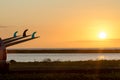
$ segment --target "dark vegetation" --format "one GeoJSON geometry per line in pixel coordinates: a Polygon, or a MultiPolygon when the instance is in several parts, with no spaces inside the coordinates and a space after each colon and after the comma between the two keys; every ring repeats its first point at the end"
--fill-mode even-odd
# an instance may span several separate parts
{"type": "Polygon", "coordinates": [[[93,60],[85,61],[77,61],[73,62],[69,61],[63,62],[52,62],[49,60],[44,61],[46,62],[17,62],[13,60],[12,60],[10,64],[10,71],[8,73],[4,74],[0,74],[0,80],[27,80],[25,79],[32,80],[120,80],[120,60],[108,60],[92,61],[93,60]]]}
{"type": "Polygon", "coordinates": [[[36,49],[38,50],[32,49],[22,49],[24,50],[20,49],[11,49],[7,51],[9,52],[7,53],[120,53],[120,49],[36,49]]]}

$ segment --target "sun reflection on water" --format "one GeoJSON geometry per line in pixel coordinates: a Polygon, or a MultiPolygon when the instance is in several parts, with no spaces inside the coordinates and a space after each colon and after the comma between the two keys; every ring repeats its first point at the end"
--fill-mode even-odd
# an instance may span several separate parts
{"type": "Polygon", "coordinates": [[[98,56],[97,59],[98,60],[105,60],[105,56],[101,55],[102,56],[98,56]]]}

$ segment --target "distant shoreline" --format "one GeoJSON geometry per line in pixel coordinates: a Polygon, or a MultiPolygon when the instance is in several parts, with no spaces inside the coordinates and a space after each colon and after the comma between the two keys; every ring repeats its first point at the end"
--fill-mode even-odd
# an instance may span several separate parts
{"type": "Polygon", "coordinates": [[[120,49],[41,49],[35,50],[37,49],[8,49],[7,52],[10,53],[120,53],[120,49]]]}

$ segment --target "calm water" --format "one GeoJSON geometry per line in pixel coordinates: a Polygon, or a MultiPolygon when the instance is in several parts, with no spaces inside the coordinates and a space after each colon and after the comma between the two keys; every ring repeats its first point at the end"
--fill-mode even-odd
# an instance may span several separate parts
{"type": "Polygon", "coordinates": [[[70,54],[59,54],[61,53],[56,54],[52,53],[54,54],[50,53],[52,54],[43,54],[45,53],[41,54],[35,54],[37,53],[28,54],[17,54],[19,53],[15,54],[16,53],[12,54],[8,54],[7,57],[8,55],[7,61],[14,60],[16,60],[18,62],[30,62],[39,61],[43,61],[45,59],[49,58],[53,61],[78,61],[83,60],[81,61],[90,60],[105,60],[103,59],[108,60],[116,60],[120,59],[120,54],[118,53],[95,53],[97,54],[93,53],[89,54],[89,53],[78,54],[74,53],[70,54]]]}

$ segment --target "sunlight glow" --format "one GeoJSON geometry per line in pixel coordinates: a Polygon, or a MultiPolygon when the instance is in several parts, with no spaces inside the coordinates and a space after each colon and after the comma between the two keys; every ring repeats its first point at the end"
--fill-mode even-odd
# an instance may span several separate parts
{"type": "Polygon", "coordinates": [[[102,56],[98,56],[97,60],[104,60],[105,58],[105,56],[101,55],[102,56]]]}
{"type": "Polygon", "coordinates": [[[101,39],[105,39],[107,35],[105,32],[100,32],[99,35],[100,40],[101,39]]]}

